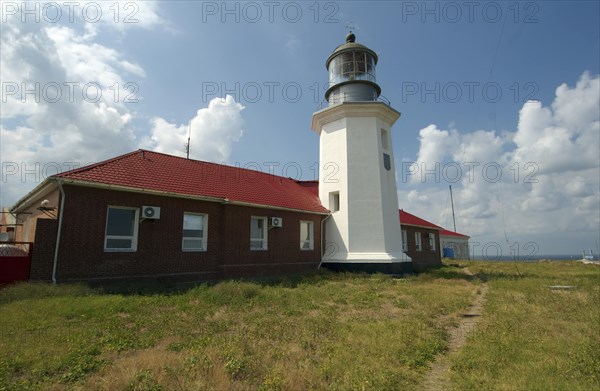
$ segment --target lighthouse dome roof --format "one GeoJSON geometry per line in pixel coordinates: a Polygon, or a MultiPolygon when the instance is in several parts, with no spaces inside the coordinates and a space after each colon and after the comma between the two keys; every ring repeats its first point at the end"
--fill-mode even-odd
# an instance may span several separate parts
{"type": "Polygon", "coordinates": [[[346,41],[344,44],[337,46],[334,50],[326,60],[326,67],[328,70],[331,60],[341,54],[346,52],[361,51],[366,52],[371,55],[374,59],[375,64],[377,64],[378,58],[377,54],[371,49],[364,45],[355,42],[356,37],[354,33],[350,32],[346,35],[346,41]]]}

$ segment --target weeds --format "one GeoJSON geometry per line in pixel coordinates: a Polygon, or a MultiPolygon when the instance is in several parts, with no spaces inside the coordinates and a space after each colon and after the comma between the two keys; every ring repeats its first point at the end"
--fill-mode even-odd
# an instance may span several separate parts
{"type": "Polygon", "coordinates": [[[183,390],[187,389],[274,390],[332,389],[414,389],[422,380],[436,355],[448,349],[446,329],[456,322],[456,316],[466,309],[481,280],[464,274],[465,265],[477,276],[486,279],[490,289],[482,320],[462,351],[453,358],[453,383],[456,389],[502,388],[591,389],[599,384],[600,342],[597,331],[599,290],[597,270],[574,264],[520,264],[520,276],[511,265],[488,263],[461,263],[403,279],[380,275],[317,273],[307,276],[259,281],[227,281],[179,289],[137,287],[117,289],[93,289],[80,285],[21,284],[0,290],[0,389],[20,389],[183,390]],[[551,292],[547,285],[578,285],[577,291],[551,292]]]}

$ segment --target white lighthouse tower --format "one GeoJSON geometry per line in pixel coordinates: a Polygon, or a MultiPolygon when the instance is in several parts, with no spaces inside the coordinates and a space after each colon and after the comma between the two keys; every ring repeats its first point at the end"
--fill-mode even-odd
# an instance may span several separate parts
{"type": "Polygon", "coordinates": [[[330,106],[313,114],[312,128],[320,137],[320,168],[319,196],[323,205],[333,213],[325,222],[325,246],[323,266],[336,270],[351,270],[371,272],[400,273],[411,270],[411,259],[403,252],[396,184],[394,158],[391,139],[391,128],[401,114],[379,99],[381,88],[376,84],[375,69],[378,59],[376,53],[367,47],[355,42],[355,36],[351,31],[346,37],[346,43],[336,48],[326,61],[326,66],[329,72],[329,88],[324,95],[330,106]]]}

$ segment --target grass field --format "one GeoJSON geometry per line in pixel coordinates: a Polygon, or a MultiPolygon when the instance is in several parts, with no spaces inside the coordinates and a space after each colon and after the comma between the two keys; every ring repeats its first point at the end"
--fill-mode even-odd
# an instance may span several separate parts
{"type": "Polygon", "coordinates": [[[454,388],[458,390],[600,390],[600,267],[572,262],[546,262],[542,263],[470,263],[469,269],[488,283],[489,289],[484,315],[465,347],[453,360],[452,377],[454,388]],[[568,290],[551,290],[549,286],[576,286],[568,290]]]}
{"type": "Polygon", "coordinates": [[[0,290],[0,389],[186,390],[191,389],[242,390],[303,390],[307,389],[358,390],[418,389],[436,355],[447,351],[448,329],[456,324],[482,282],[489,285],[488,300],[477,329],[470,336],[465,347],[453,355],[450,389],[600,389],[600,312],[600,267],[565,262],[526,264],[464,262],[402,279],[393,279],[386,276],[324,273],[266,282],[228,281],[176,290],[127,287],[111,293],[78,285],[21,284],[0,290]],[[549,285],[577,285],[577,290],[550,291],[549,285]],[[466,265],[478,278],[464,274],[466,265]]]}

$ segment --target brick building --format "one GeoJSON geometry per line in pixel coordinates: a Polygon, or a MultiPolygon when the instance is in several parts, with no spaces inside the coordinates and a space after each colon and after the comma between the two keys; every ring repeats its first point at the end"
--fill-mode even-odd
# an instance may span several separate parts
{"type": "Polygon", "coordinates": [[[441,265],[441,259],[442,255],[439,241],[442,228],[421,218],[400,209],[401,230],[403,241],[403,251],[413,260],[413,269],[420,271],[428,267],[441,265]]]}
{"type": "Polygon", "coordinates": [[[16,204],[11,210],[24,223],[18,233],[18,240],[28,239],[36,242],[31,271],[31,279],[66,281],[150,277],[189,280],[282,274],[316,269],[321,259],[321,222],[330,212],[322,207],[314,191],[314,182],[299,183],[290,179],[249,170],[192,160],[141,150],[96,164],[50,177],[16,204]],[[56,218],[50,218],[42,209],[54,211],[56,218]]]}

